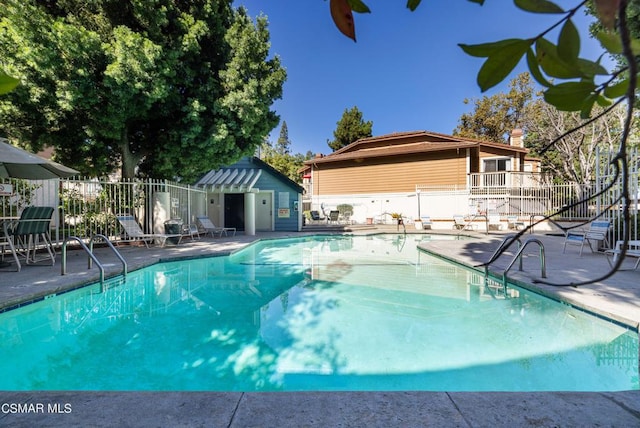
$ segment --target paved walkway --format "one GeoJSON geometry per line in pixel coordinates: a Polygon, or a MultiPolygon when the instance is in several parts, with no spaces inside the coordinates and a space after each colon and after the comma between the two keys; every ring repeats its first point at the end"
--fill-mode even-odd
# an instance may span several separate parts
{"type": "MultiPolygon", "coordinates": [[[[0,392],[0,426],[25,427],[39,426],[146,427],[302,427],[389,427],[393,426],[412,427],[432,426],[441,427],[521,427],[640,427],[640,390],[609,393],[545,392],[541,393],[447,392],[340,392],[253,393],[169,392],[164,393],[134,392],[0,392]]],[[[540,259],[528,255],[539,251],[532,245],[526,253],[523,272],[513,269],[509,275],[522,285],[588,310],[612,318],[637,330],[640,323],[640,270],[619,272],[610,278],[583,287],[555,286],[534,283],[540,276],[540,259]]],[[[20,273],[0,268],[0,310],[98,280],[98,269],[87,270],[87,256],[79,251],[70,251],[67,256],[67,274],[62,277],[60,253],[54,266],[25,266],[20,273]]],[[[252,237],[240,236],[217,239],[205,239],[167,248],[121,247],[121,252],[128,262],[130,271],[162,260],[224,254],[243,247],[255,240],[300,235],[295,233],[274,233],[252,237]]],[[[604,275],[609,266],[604,255],[587,252],[579,258],[576,247],[569,248],[562,254],[562,238],[535,235],[544,245],[547,264],[547,281],[557,283],[579,282],[604,275]]],[[[478,235],[476,240],[437,241],[421,244],[424,250],[469,266],[485,263],[503,237],[498,232],[490,235],[478,235]]],[[[99,259],[104,263],[107,276],[116,275],[121,269],[119,262],[108,248],[96,249],[99,259]]],[[[505,256],[494,263],[491,269],[498,277],[510,260],[505,256]]]]}

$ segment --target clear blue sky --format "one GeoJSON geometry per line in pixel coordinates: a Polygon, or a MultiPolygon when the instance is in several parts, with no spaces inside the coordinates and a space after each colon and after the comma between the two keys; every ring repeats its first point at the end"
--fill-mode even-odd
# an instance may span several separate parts
{"type": "MultiPolygon", "coordinates": [[[[357,43],[345,37],[336,29],[330,15],[328,0],[235,0],[234,6],[244,5],[252,18],[262,13],[268,17],[272,45],[270,54],[279,56],[288,74],[282,98],[272,106],[287,125],[292,153],[331,153],[326,140],[333,140],[333,132],[345,109],[357,106],[366,121],[373,121],[373,135],[407,131],[422,130],[451,134],[462,114],[472,110],[472,104],[463,104],[464,100],[483,97],[476,83],[476,76],[483,59],[468,56],[459,48],[458,43],[476,44],[514,37],[534,37],[560,17],[552,15],[532,15],[518,10],[510,0],[489,0],[482,6],[463,0],[424,0],[414,13],[405,8],[406,0],[365,0],[372,14],[355,14],[357,43]]],[[[582,31],[582,56],[595,60],[599,51],[597,42],[587,39],[582,31]]],[[[521,64],[502,84],[485,95],[506,91],[510,80],[526,68],[521,64]]],[[[579,12],[577,25],[585,31],[591,18],[579,12]]],[[[277,141],[280,130],[280,124],[270,135],[271,142],[277,141]]],[[[578,2],[558,0],[560,6],[572,7],[578,2]]]]}

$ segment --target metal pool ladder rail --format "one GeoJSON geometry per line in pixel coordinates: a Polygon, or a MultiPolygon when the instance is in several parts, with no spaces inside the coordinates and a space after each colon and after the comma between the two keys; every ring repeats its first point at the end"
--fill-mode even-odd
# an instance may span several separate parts
{"type": "Polygon", "coordinates": [[[540,251],[541,275],[542,278],[546,278],[546,265],[544,247],[543,243],[539,239],[533,238],[528,239],[523,245],[521,240],[514,235],[507,235],[492,255],[489,260],[484,266],[485,276],[485,282],[489,275],[489,265],[495,261],[498,257],[500,252],[507,245],[512,243],[514,239],[517,240],[518,245],[517,250],[515,255],[503,273],[503,287],[507,287],[507,273],[512,268],[516,261],[519,261],[519,270],[523,271],[523,265],[522,254],[524,250],[530,243],[534,243],[538,244],[540,251]]]}
{"type": "Polygon", "coordinates": [[[544,246],[542,242],[538,239],[534,238],[530,238],[519,248],[516,254],[503,273],[503,286],[507,286],[507,274],[515,262],[519,258],[520,262],[519,270],[522,270],[522,253],[525,249],[530,243],[534,243],[538,245],[539,249],[541,268],[541,277],[546,279],[546,266],[544,246]]]}
{"type": "MultiPolygon", "coordinates": [[[[488,263],[484,264],[485,278],[489,275],[489,265],[495,261],[498,257],[500,252],[506,245],[510,244],[515,239],[517,240],[517,244],[518,252],[522,246],[522,241],[518,238],[516,239],[516,235],[506,235],[505,237],[498,247],[491,256],[488,263]]],[[[522,260],[520,257],[519,271],[523,269],[522,260]]],[[[476,267],[482,266],[481,264],[476,267]]]]}
{"type": "Polygon", "coordinates": [[[104,284],[104,267],[97,258],[93,252],[93,245],[95,241],[95,238],[100,238],[110,247],[121,262],[123,266],[123,276],[126,280],[127,268],[127,264],[125,260],[105,235],[97,234],[92,236],[89,242],[91,247],[86,246],[82,239],[76,236],[70,236],[65,239],[62,246],[61,276],[66,274],[66,248],[69,241],[73,240],[78,242],[83,250],[89,255],[88,264],[88,268],[92,269],[92,262],[95,262],[100,271],[100,283],[102,287],[104,284]]]}

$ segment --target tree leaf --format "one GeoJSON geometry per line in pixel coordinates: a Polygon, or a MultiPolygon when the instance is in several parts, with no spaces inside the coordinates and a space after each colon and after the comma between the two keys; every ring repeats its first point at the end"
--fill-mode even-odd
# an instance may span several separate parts
{"type": "Polygon", "coordinates": [[[565,62],[559,55],[556,46],[544,38],[539,38],[536,43],[536,58],[542,69],[548,76],[564,79],[579,78],[584,77],[579,67],[577,62],[571,63],[565,62]]]}
{"type": "Polygon", "coordinates": [[[537,13],[564,13],[564,10],[553,2],[546,0],[514,0],[514,4],[519,8],[528,12],[537,13]]]}
{"type": "Polygon", "coordinates": [[[351,8],[349,5],[348,0],[330,0],[330,10],[332,18],[337,28],[346,36],[356,41],[355,30],[355,25],[351,8]]]}
{"type": "Polygon", "coordinates": [[[371,13],[370,9],[368,7],[363,1],[359,0],[348,0],[348,3],[352,11],[359,13],[371,13]]]}
{"type": "Polygon", "coordinates": [[[566,82],[551,87],[544,92],[544,98],[546,102],[554,106],[559,110],[564,111],[582,111],[585,103],[589,98],[596,87],[595,83],[588,81],[581,81],[579,82],[566,82]]]}
{"type": "Polygon", "coordinates": [[[603,107],[607,107],[611,105],[612,105],[612,101],[609,99],[601,95],[598,95],[596,101],[599,106],[603,107]]]}
{"type": "Polygon", "coordinates": [[[1,71],[0,72],[0,94],[4,94],[9,92],[15,88],[19,83],[19,80],[8,75],[1,71]]]}
{"type": "Polygon", "coordinates": [[[614,99],[624,96],[627,92],[629,85],[629,79],[625,77],[625,79],[614,84],[604,88],[604,95],[609,98],[614,99]]]}
{"type": "Polygon", "coordinates": [[[497,53],[502,49],[511,45],[517,42],[525,42],[530,44],[530,41],[522,39],[507,39],[499,41],[481,44],[474,45],[462,44],[458,44],[463,50],[466,53],[471,56],[478,57],[488,57],[497,53]]]}
{"type": "Polygon", "coordinates": [[[582,73],[583,77],[591,78],[597,75],[609,75],[608,71],[598,62],[594,62],[590,60],[579,58],[576,62],[578,67],[582,73]]]}
{"type": "Polygon", "coordinates": [[[553,85],[549,81],[545,79],[544,75],[542,74],[534,52],[530,47],[527,51],[527,62],[529,69],[532,76],[537,82],[543,86],[547,87],[551,87],[553,85]]]}
{"type": "Polygon", "coordinates": [[[479,71],[477,78],[477,82],[483,92],[503,81],[515,67],[530,47],[531,41],[527,40],[515,39],[509,44],[503,46],[500,50],[489,56],[479,71]]]}
{"type": "Polygon", "coordinates": [[[411,10],[411,11],[415,11],[415,10],[419,5],[421,1],[422,0],[408,0],[407,2],[407,6],[405,6],[411,10]]]}
{"type": "Polygon", "coordinates": [[[598,95],[594,94],[592,94],[585,100],[584,101],[582,107],[580,111],[580,117],[583,119],[588,119],[591,115],[594,105],[598,98],[598,95]]]}
{"type": "Polygon", "coordinates": [[[614,54],[622,54],[623,48],[620,36],[616,33],[608,31],[599,31],[596,36],[602,45],[609,53],[614,54]]]}
{"type": "Polygon", "coordinates": [[[615,25],[615,21],[619,5],[620,0],[594,0],[594,1],[599,19],[603,26],[607,29],[613,29],[615,25]]]}
{"type": "Polygon", "coordinates": [[[558,45],[557,47],[559,56],[568,62],[572,62],[578,58],[580,50],[580,37],[577,29],[570,18],[568,19],[563,26],[560,32],[558,40],[558,45]]]}

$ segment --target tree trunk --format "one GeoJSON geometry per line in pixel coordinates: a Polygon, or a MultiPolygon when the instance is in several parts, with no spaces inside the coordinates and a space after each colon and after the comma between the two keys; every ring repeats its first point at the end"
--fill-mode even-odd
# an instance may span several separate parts
{"type": "Polygon", "coordinates": [[[129,145],[128,140],[128,134],[126,129],[125,129],[122,136],[120,145],[121,149],[121,164],[122,179],[131,179],[135,178],[135,174],[137,165],[141,158],[141,156],[132,152],[129,145]]]}

